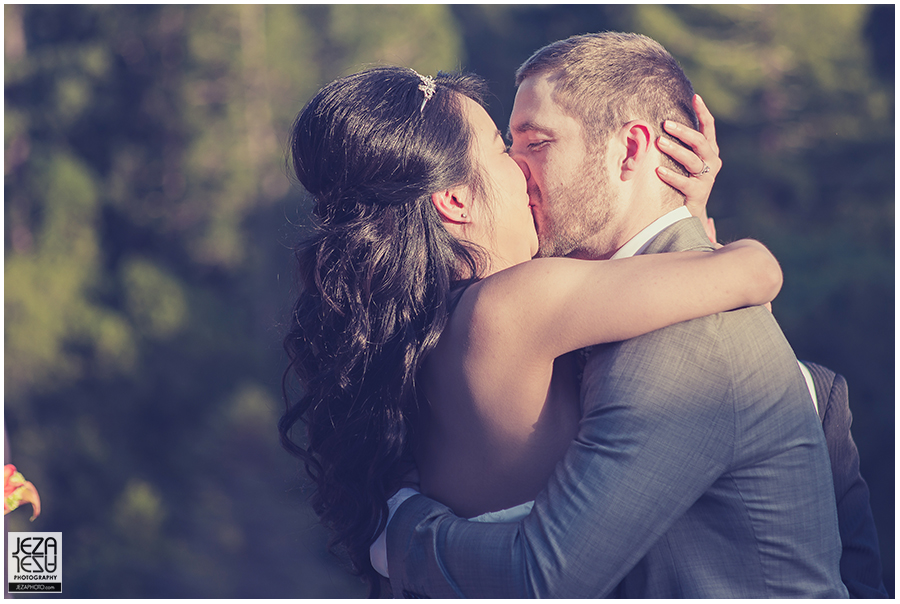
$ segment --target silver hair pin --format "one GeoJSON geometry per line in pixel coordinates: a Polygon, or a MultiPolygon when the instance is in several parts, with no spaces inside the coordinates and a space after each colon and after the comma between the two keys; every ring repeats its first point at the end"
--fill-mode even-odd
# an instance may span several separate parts
{"type": "Polygon", "coordinates": [[[420,113],[422,113],[426,104],[433,96],[436,90],[436,84],[434,78],[430,76],[424,76],[415,72],[417,76],[422,80],[418,87],[418,89],[422,91],[424,95],[424,99],[420,108],[420,113]]]}

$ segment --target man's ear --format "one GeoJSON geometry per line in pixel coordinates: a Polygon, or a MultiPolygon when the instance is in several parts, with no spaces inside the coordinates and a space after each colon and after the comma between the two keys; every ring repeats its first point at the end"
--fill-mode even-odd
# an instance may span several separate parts
{"type": "Polygon", "coordinates": [[[630,180],[636,176],[640,167],[644,162],[652,150],[653,140],[653,132],[648,123],[640,120],[636,120],[627,123],[620,130],[618,137],[623,145],[623,152],[621,166],[621,180],[630,180]]]}
{"type": "Polygon", "coordinates": [[[470,213],[471,196],[466,187],[458,187],[456,188],[443,190],[432,194],[431,198],[433,204],[444,220],[454,223],[461,224],[470,222],[470,213]]]}

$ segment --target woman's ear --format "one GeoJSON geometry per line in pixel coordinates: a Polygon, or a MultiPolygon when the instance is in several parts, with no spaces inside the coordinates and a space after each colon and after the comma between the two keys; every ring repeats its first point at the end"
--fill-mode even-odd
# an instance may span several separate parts
{"type": "Polygon", "coordinates": [[[621,174],[622,180],[630,180],[636,176],[642,163],[646,160],[652,148],[653,140],[653,131],[645,121],[635,120],[624,125],[619,132],[619,136],[624,148],[621,166],[621,174]]]}
{"type": "Polygon", "coordinates": [[[443,219],[453,223],[462,224],[470,222],[470,214],[471,196],[467,188],[463,187],[444,190],[439,192],[433,193],[431,197],[433,204],[443,219]]]}

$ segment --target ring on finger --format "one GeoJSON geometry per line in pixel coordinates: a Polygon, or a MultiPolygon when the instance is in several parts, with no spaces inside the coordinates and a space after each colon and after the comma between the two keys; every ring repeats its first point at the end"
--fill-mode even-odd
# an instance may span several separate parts
{"type": "Polygon", "coordinates": [[[710,171],[710,167],[705,163],[707,162],[703,162],[703,166],[701,170],[696,173],[693,174],[693,176],[698,176],[703,175],[709,172],[710,171]]]}

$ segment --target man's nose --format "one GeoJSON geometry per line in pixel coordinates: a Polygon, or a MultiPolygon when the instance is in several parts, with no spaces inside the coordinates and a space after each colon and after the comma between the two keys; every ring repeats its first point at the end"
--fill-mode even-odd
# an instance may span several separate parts
{"type": "Polygon", "coordinates": [[[525,177],[526,181],[530,181],[530,170],[526,162],[521,157],[510,152],[511,156],[517,164],[523,173],[525,177]]]}

